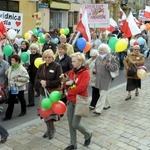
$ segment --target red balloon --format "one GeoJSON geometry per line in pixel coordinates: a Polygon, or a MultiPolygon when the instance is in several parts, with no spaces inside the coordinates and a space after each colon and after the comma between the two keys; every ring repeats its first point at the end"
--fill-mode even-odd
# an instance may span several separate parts
{"type": "Polygon", "coordinates": [[[146,71],[147,73],[147,68],[144,66],[138,66],[138,69],[142,69],[146,71]]]}
{"type": "Polygon", "coordinates": [[[140,44],[136,41],[132,44],[134,45],[138,45],[140,44]]]}
{"type": "Polygon", "coordinates": [[[45,118],[49,117],[52,112],[52,108],[50,108],[47,110],[46,110],[41,107],[39,109],[40,116],[44,118],[45,118]]]}
{"type": "Polygon", "coordinates": [[[60,101],[53,103],[52,106],[52,110],[57,114],[64,114],[66,111],[66,106],[64,102],[60,101]]]}

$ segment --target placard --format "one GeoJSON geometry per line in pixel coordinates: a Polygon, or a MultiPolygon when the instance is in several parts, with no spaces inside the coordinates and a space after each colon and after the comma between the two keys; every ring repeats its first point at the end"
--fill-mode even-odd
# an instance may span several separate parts
{"type": "Polygon", "coordinates": [[[22,29],[23,19],[23,15],[22,13],[18,13],[5,11],[0,11],[0,21],[4,22],[5,26],[6,26],[7,30],[12,29],[14,29],[17,33],[17,35],[22,35],[22,29]]]}

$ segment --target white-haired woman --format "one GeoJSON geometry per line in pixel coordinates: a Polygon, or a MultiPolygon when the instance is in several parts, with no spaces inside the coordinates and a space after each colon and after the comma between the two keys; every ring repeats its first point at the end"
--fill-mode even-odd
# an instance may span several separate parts
{"type": "Polygon", "coordinates": [[[112,78],[110,74],[110,71],[114,72],[115,71],[116,71],[118,67],[110,53],[111,51],[108,45],[103,43],[99,46],[98,51],[99,49],[99,55],[96,60],[95,63],[95,68],[93,70],[94,73],[96,73],[96,83],[95,87],[99,89],[100,97],[98,100],[97,105],[94,112],[93,113],[97,115],[100,115],[103,109],[111,108],[110,107],[110,103],[107,98],[108,92],[109,87],[112,80],[112,78]]]}
{"type": "Polygon", "coordinates": [[[70,79],[70,81],[67,81],[65,85],[70,86],[74,84],[76,85],[75,88],[71,89],[68,90],[68,94],[67,99],[68,100],[67,107],[67,113],[69,125],[70,135],[70,145],[64,149],[67,150],[72,150],[77,148],[77,140],[76,136],[77,134],[77,130],[83,134],[85,139],[84,146],[88,146],[90,144],[92,135],[85,127],[80,124],[81,118],[82,117],[74,115],[75,108],[76,102],[76,95],[79,94],[83,96],[87,96],[88,95],[87,92],[88,84],[90,80],[90,74],[88,69],[84,67],[85,62],[85,58],[84,54],[83,54],[79,52],[72,54],[72,61],[73,69],[70,71],[69,71],[68,75],[70,79]]]}
{"type": "Polygon", "coordinates": [[[35,77],[37,72],[37,68],[34,64],[34,62],[37,58],[42,57],[40,53],[39,55],[39,46],[35,43],[34,43],[30,45],[30,52],[31,50],[30,59],[30,64],[28,68],[29,78],[30,76],[30,81],[28,87],[28,103],[27,107],[30,107],[35,106],[35,100],[34,91],[35,81],[35,77]]]}
{"type": "Polygon", "coordinates": [[[93,68],[95,67],[95,61],[99,54],[98,50],[96,49],[94,49],[91,51],[90,52],[91,59],[90,57],[86,62],[86,64],[90,71],[90,82],[89,84],[92,88],[92,100],[89,107],[92,111],[94,109],[96,105],[100,95],[99,94],[99,88],[98,90],[95,86],[96,80],[96,76],[93,72],[93,68]]]}

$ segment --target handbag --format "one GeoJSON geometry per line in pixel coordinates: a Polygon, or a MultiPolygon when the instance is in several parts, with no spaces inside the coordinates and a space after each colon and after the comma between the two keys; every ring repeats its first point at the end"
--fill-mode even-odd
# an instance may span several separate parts
{"type": "Polygon", "coordinates": [[[136,65],[133,65],[132,67],[127,70],[127,76],[133,76],[137,73],[137,69],[136,65]]]}
{"type": "Polygon", "coordinates": [[[137,72],[137,66],[134,64],[132,62],[132,59],[128,57],[128,59],[132,64],[132,67],[127,70],[127,76],[134,76],[137,72]]]}
{"type": "Polygon", "coordinates": [[[75,110],[74,114],[78,116],[84,117],[88,117],[89,113],[88,101],[88,97],[82,96],[78,94],[76,96],[76,101],[75,110]]]}

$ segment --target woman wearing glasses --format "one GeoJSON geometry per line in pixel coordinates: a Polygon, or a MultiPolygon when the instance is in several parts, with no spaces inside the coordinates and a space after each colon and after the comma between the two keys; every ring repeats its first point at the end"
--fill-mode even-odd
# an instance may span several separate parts
{"type": "MultiPolygon", "coordinates": [[[[134,47],[133,45],[133,52],[128,54],[124,60],[123,62],[126,69],[128,72],[128,68],[129,69],[134,65],[139,66],[143,66],[144,64],[144,55],[140,53],[140,47],[139,45],[135,45],[134,47]]],[[[126,99],[125,99],[126,101],[131,99],[131,91],[135,90],[135,96],[138,96],[139,94],[138,88],[141,88],[141,82],[140,77],[139,79],[136,73],[134,74],[136,75],[130,76],[125,76],[127,77],[127,81],[126,90],[128,91],[128,95],[126,99]]]]}

